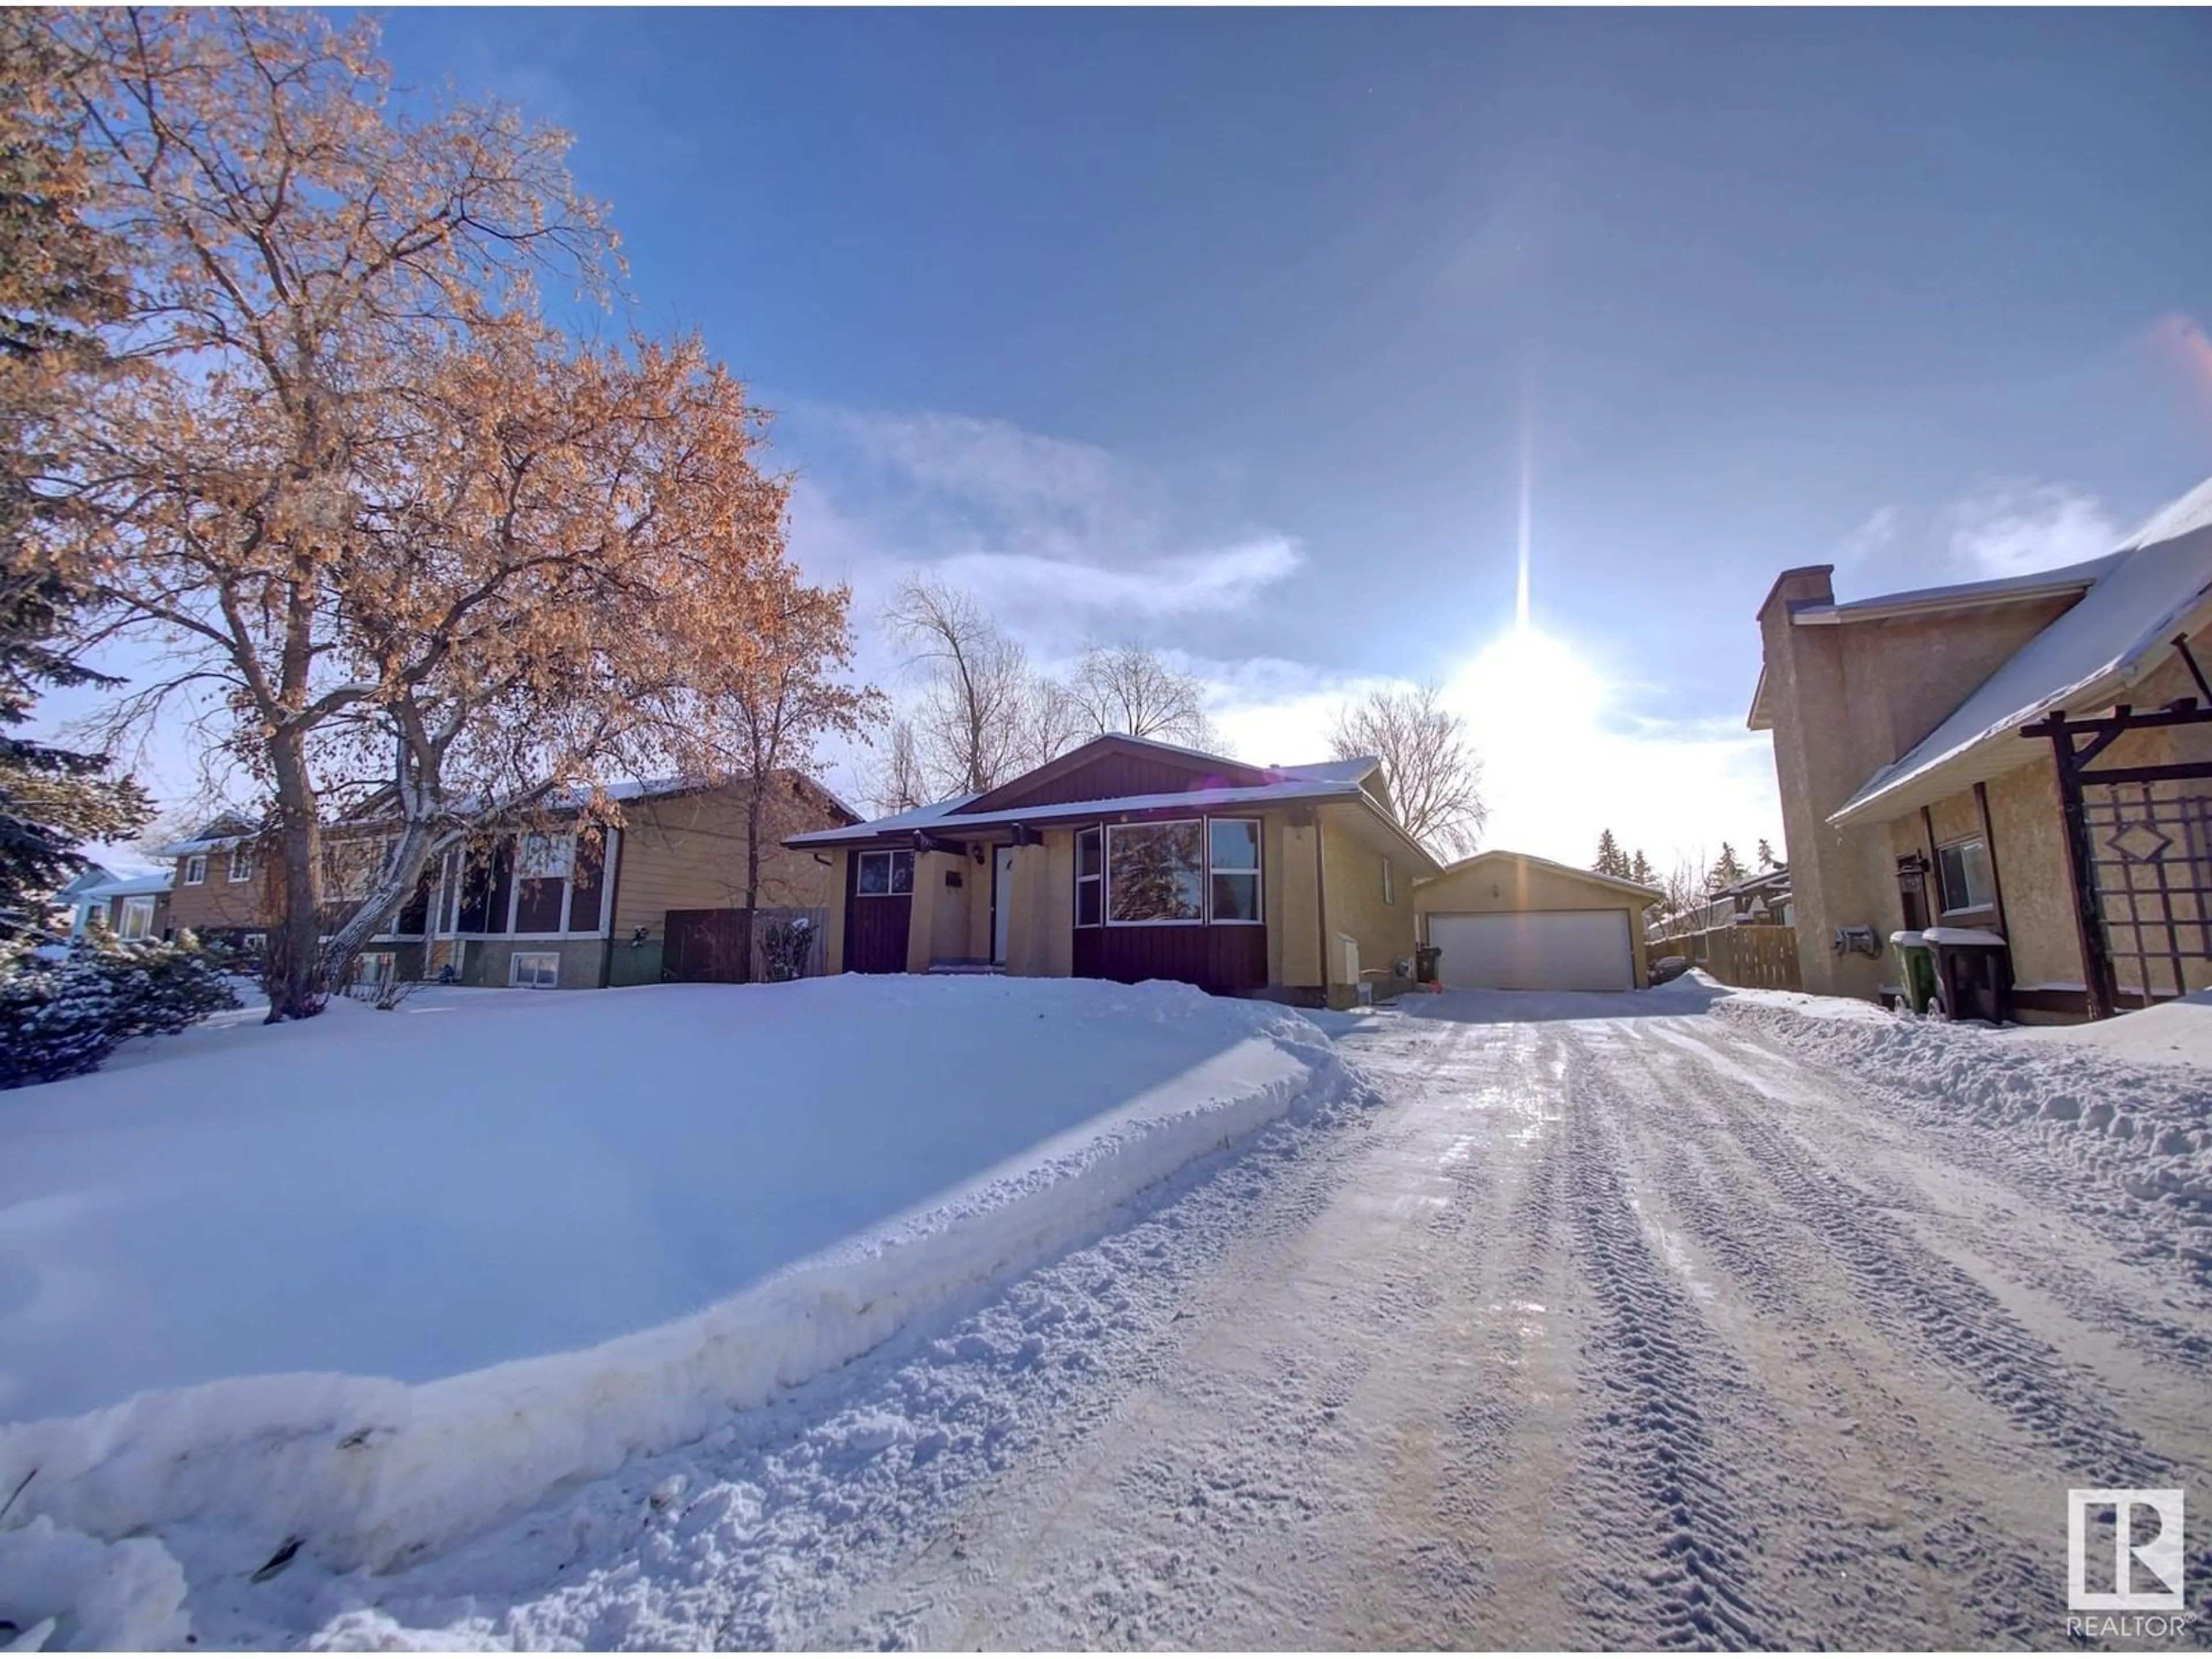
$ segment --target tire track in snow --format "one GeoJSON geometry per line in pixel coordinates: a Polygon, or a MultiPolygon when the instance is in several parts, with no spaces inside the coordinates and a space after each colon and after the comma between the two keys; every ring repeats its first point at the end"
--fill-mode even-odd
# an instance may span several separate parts
{"type": "Polygon", "coordinates": [[[1603,1552],[1585,1565],[1583,1601],[1601,1645],[1748,1649],[1788,1646],[1786,1609],[1766,1602],[1757,1583],[1758,1540],[1740,1517],[1759,1507],[1757,1459],[1722,1440],[1741,1435],[1748,1383],[1711,1331],[1676,1267],[1656,1248],[1638,1211],[1620,1136],[1608,1121],[1624,1108],[1598,1066],[1585,1066],[1567,1084],[1565,1197],[1577,1265],[1598,1305],[1583,1353],[1588,1383],[1582,1457],[1583,1537],[1603,1552]]]}

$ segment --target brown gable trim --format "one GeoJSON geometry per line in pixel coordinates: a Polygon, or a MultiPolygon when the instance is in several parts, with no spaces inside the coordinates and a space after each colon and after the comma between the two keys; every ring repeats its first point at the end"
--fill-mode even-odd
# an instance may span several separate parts
{"type": "Polygon", "coordinates": [[[1133,765],[1156,769],[1161,775],[1184,779],[1190,788],[1213,778],[1235,787],[1256,787],[1280,781],[1278,774],[1223,757],[1175,750],[1117,734],[1109,734],[1091,740],[965,803],[948,817],[1005,811],[1032,803],[1048,805],[1060,801],[1172,793],[1155,787],[1114,787],[1101,794],[1055,794],[1051,787],[1073,775],[1117,757],[1133,765]]]}

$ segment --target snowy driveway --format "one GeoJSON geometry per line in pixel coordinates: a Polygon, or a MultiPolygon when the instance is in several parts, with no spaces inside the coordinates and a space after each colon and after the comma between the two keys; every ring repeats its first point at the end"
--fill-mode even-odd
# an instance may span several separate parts
{"type": "Polygon", "coordinates": [[[1515,999],[1467,994],[1376,1018],[1343,1040],[1385,1091],[1373,1109],[1270,1131],[1095,1244],[1020,1282],[949,1333],[860,1367],[742,1431],[633,1474],[397,1579],[319,1595],[282,1622],[356,1641],[433,1629],[446,1641],[1024,1647],[1977,1646],[2063,1642],[2067,1486],[2187,1487],[2191,1606],[2212,1586],[2212,1313],[2200,1281],[2074,1218],[2051,1171],[1803,1060],[1749,1024],[1656,997],[1515,999]]]}

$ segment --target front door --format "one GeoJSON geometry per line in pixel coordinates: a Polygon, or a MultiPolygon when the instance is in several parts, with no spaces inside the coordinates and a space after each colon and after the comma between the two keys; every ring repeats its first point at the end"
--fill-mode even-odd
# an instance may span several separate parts
{"type": "Polygon", "coordinates": [[[992,962],[1002,966],[1007,959],[1014,848],[1010,846],[994,848],[993,895],[993,933],[992,962]]]}

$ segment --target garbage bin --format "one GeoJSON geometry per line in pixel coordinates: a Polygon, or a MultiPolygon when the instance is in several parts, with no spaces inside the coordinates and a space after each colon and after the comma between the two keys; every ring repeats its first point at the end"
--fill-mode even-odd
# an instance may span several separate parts
{"type": "Polygon", "coordinates": [[[1437,982],[1442,951],[1440,947],[1429,945],[1419,945],[1415,949],[1415,978],[1418,982],[1425,985],[1437,982]]]}
{"type": "Polygon", "coordinates": [[[1936,992],[1936,977],[1933,948],[1926,941],[1923,933],[1916,930],[1899,930],[1888,937],[1898,956],[1902,984],[1908,1006],[1915,1014],[1926,1014],[1936,992]]]}
{"type": "Polygon", "coordinates": [[[1923,938],[1933,951],[1940,1008],[1945,1017],[1954,1020],[1980,1019],[1994,1024],[2004,1023],[2010,1015],[2008,990],[2011,981],[2008,943],[2001,934],[1983,929],[1937,927],[1925,930],[1923,938]]]}

